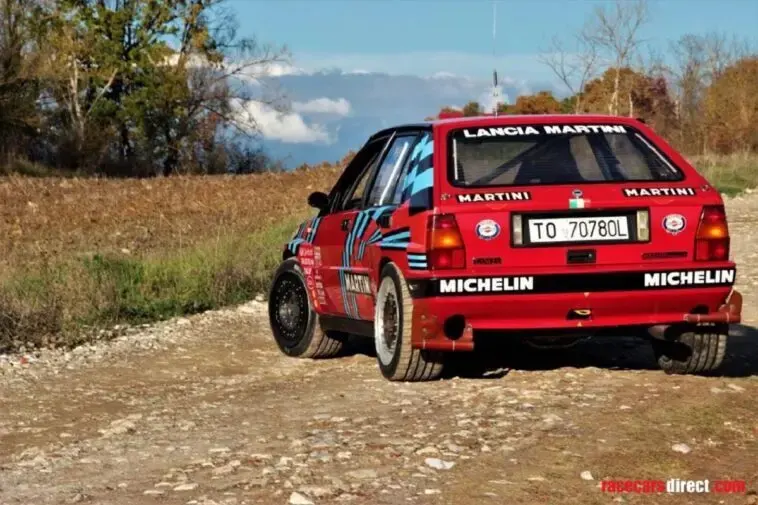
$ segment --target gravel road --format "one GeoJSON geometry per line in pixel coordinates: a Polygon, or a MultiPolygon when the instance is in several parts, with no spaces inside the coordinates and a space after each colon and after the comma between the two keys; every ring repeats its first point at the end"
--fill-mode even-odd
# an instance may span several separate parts
{"type": "Polygon", "coordinates": [[[460,361],[441,382],[400,385],[382,380],[369,346],[357,342],[345,357],[320,361],[289,359],[279,353],[271,339],[263,301],[135,329],[113,341],[70,350],[0,356],[0,504],[300,504],[353,503],[357,504],[734,503],[758,503],[758,407],[754,401],[758,395],[758,248],[758,193],[727,200],[734,254],[738,263],[738,287],[745,296],[744,322],[733,330],[727,362],[713,377],[667,376],[657,369],[647,343],[630,338],[589,341],[562,353],[517,352],[460,361]],[[605,479],[735,479],[747,482],[747,493],[715,495],[671,494],[652,495],[603,493],[598,482],[605,479]]]}

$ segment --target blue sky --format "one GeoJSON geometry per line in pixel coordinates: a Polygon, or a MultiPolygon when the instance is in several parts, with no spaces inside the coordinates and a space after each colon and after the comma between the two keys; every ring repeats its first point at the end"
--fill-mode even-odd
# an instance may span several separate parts
{"type": "MultiPolygon", "coordinates": [[[[230,3],[238,10],[243,33],[254,34],[263,40],[286,44],[291,48],[296,65],[308,68],[355,65],[355,70],[430,74],[436,72],[468,73],[488,76],[493,66],[492,49],[492,0],[235,0],[230,3]],[[447,55],[461,53],[475,57],[469,62],[433,58],[434,54],[447,55]],[[411,60],[406,53],[428,57],[425,61],[411,60]]],[[[598,0],[497,0],[497,19],[496,62],[499,70],[505,74],[525,74],[527,78],[550,77],[547,69],[541,68],[535,57],[554,34],[570,34],[579,29],[595,7],[613,2],[598,0]]],[[[686,33],[702,33],[720,31],[756,39],[758,31],[758,0],[654,0],[650,2],[652,22],[642,30],[642,36],[660,47],[686,33]]]]}
{"type": "MultiPolygon", "coordinates": [[[[239,14],[240,34],[275,44],[286,44],[292,53],[292,66],[279,69],[276,81],[294,108],[284,117],[251,105],[249,112],[257,116],[265,141],[275,155],[288,158],[290,164],[340,158],[346,150],[359,147],[363,137],[379,127],[398,122],[421,120],[445,105],[460,106],[469,100],[487,100],[493,67],[497,67],[506,101],[513,101],[518,94],[547,89],[559,94],[563,92],[548,68],[537,59],[554,35],[568,39],[580,29],[595,7],[613,4],[608,0],[497,0],[497,36],[493,58],[492,21],[492,0],[229,0],[229,5],[239,14]],[[268,121],[279,122],[267,129],[268,121]]],[[[641,31],[641,37],[665,56],[668,44],[683,35],[716,32],[747,39],[758,46],[758,0],[649,0],[651,20],[641,31]]]]}

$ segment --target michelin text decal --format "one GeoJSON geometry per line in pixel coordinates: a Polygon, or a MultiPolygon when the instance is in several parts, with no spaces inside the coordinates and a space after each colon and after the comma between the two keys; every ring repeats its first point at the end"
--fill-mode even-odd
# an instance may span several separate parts
{"type": "Polygon", "coordinates": [[[440,280],[440,294],[453,293],[478,293],[501,292],[526,292],[534,290],[534,277],[530,276],[520,276],[516,277],[490,277],[459,279],[444,279],[440,280]]]}
{"type": "Polygon", "coordinates": [[[644,282],[645,287],[687,286],[690,285],[712,285],[733,284],[735,279],[735,271],[730,269],[723,269],[719,270],[704,270],[645,273],[644,282]]]}
{"type": "Polygon", "coordinates": [[[626,129],[621,125],[538,125],[534,126],[516,126],[494,127],[471,129],[463,129],[464,138],[498,137],[507,136],[537,135],[544,134],[579,134],[602,133],[627,133],[626,129]]]}
{"type": "Polygon", "coordinates": [[[581,274],[577,273],[513,276],[490,276],[435,279],[430,279],[426,288],[417,290],[414,297],[435,296],[464,296],[536,294],[557,293],[594,293],[628,291],[675,289],[683,289],[701,286],[706,287],[731,286],[735,283],[736,271],[733,267],[704,269],[659,271],[630,271],[581,274]]]}
{"type": "Polygon", "coordinates": [[[680,188],[664,187],[662,188],[626,188],[623,190],[626,197],[646,197],[669,196],[696,196],[696,192],[694,188],[688,187],[680,188]]]}

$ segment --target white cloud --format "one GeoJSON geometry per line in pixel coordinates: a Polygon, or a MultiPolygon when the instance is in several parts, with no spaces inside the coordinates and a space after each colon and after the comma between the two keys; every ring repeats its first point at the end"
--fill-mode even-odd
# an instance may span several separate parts
{"type": "MultiPolygon", "coordinates": [[[[435,76],[439,78],[447,78],[453,75],[490,80],[494,66],[500,73],[520,76],[519,82],[533,80],[555,80],[547,66],[539,61],[539,54],[507,54],[494,59],[491,54],[459,51],[409,51],[400,53],[309,53],[305,52],[296,54],[298,68],[307,72],[314,72],[326,69],[358,69],[371,73],[377,72],[398,75],[435,76]]],[[[507,78],[500,81],[504,84],[513,85],[507,78]]]]}
{"type": "Polygon", "coordinates": [[[310,73],[302,68],[294,66],[288,63],[274,62],[248,64],[244,63],[235,63],[229,66],[234,68],[241,69],[238,73],[248,84],[259,85],[261,78],[289,76],[290,75],[305,75],[310,73]]]}
{"type": "Polygon", "coordinates": [[[316,123],[308,124],[301,115],[295,112],[280,112],[261,102],[252,100],[248,101],[236,101],[232,103],[235,117],[241,126],[258,131],[265,138],[282,142],[299,144],[304,143],[311,143],[332,144],[333,140],[324,126],[316,123]]]}
{"type": "Polygon", "coordinates": [[[501,86],[493,87],[495,86],[490,86],[490,88],[479,96],[478,101],[485,112],[490,113],[494,110],[496,105],[500,103],[509,104],[510,102],[508,95],[503,90],[501,86]]]}
{"type": "Polygon", "coordinates": [[[351,105],[349,101],[343,98],[335,100],[327,98],[319,98],[303,102],[292,102],[292,108],[295,112],[302,113],[312,113],[331,114],[341,116],[346,116],[350,114],[351,109],[351,105]]]}

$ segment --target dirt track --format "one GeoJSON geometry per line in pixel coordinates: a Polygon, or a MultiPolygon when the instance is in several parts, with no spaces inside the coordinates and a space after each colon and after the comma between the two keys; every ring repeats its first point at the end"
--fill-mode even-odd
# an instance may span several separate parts
{"type": "Polygon", "coordinates": [[[647,343],[629,338],[589,342],[558,354],[518,354],[459,363],[442,382],[396,385],[382,380],[368,346],[355,345],[347,357],[314,362],[286,358],[277,351],[268,331],[263,302],[146,327],[111,344],[85,347],[69,353],[48,352],[24,365],[20,356],[0,357],[0,503],[216,504],[354,503],[358,504],[653,503],[758,503],[758,340],[758,241],[758,194],[728,201],[739,288],[745,296],[745,324],[735,327],[727,362],[716,377],[671,377],[657,370],[647,343]],[[599,491],[599,480],[606,479],[737,479],[747,481],[748,495],[615,495],[599,491]]]}

